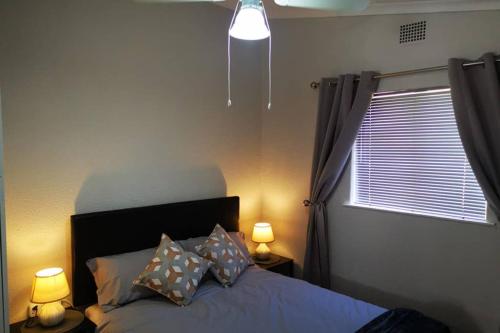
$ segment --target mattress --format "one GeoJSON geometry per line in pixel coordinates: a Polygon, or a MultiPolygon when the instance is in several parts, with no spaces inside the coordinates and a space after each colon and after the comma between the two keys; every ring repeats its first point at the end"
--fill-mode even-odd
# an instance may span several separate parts
{"type": "Polygon", "coordinates": [[[243,333],[288,332],[341,333],[354,332],[373,319],[383,313],[386,309],[337,293],[315,286],[304,281],[287,277],[252,266],[247,269],[232,287],[226,289],[212,279],[201,285],[190,306],[180,307],[160,296],[139,300],[105,313],[97,305],[88,308],[85,315],[97,325],[97,333],[162,333],[166,332],[243,333]]]}

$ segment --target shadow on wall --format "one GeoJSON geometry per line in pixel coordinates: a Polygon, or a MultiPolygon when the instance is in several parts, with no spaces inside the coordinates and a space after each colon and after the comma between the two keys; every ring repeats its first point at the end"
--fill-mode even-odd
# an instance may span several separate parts
{"type": "MultiPolygon", "coordinates": [[[[197,167],[179,167],[167,165],[162,168],[158,166],[152,167],[136,167],[92,174],[85,179],[77,196],[75,202],[74,214],[86,213],[107,210],[136,207],[175,202],[226,196],[226,181],[219,167],[215,166],[197,167]]],[[[67,249],[71,249],[71,228],[68,215],[68,222],[66,228],[67,249]]],[[[67,268],[71,267],[71,258],[67,258],[67,268]]],[[[68,269],[67,276],[72,276],[68,269]]]]}
{"type": "Polygon", "coordinates": [[[219,167],[213,166],[194,168],[183,168],[167,166],[163,169],[157,166],[152,168],[123,169],[110,172],[96,173],[89,176],[83,183],[75,202],[75,214],[105,210],[125,208],[207,198],[226,196],[226,181],[219,167]]]}
{"type": "Polygon", "coordinates": [[[338,276],[332,276],[332,283],[334,291],[371,303],[390,309],[397,308],[409,308],[417,310],[428,316],[441,321],[450,327],[451,331],[457,333],[466,333],[481,332],[481,331],[474,319],[462,308],[453,303],[437,302],[420,302],[397,295],[385,292],[372,287],[365,286],[338,276]]]}

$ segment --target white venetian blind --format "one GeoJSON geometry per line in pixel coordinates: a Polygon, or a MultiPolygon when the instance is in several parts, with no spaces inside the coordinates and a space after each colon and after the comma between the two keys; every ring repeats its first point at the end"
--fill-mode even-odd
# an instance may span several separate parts
{"type": "Polygon", "coordinates": [[[466,157],[459,135],[455,119],[449,88],[409,92],[375,93],[357,137],[353,153],[353,187],[351,200],[355,205],[448,218],[480,222],[486,222],[486,202],[466,157]]]}

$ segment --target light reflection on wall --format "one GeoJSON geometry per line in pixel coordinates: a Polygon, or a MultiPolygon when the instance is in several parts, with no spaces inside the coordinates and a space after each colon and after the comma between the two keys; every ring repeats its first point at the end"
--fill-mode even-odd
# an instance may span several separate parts
{"type": "Polygon", "coordinates": [[[272,224],[276,240],[270,246],[272,252],[288,257],[294,258],[296,266],[296,275],[300,276],[300,267],[303,261],[305,239],[307,224],[303,222],[307,220],[307,210],[302,203],[305,197],[300,193],[300,189],[293,189],[288,187],[288,183],[284,182],[280,184],[272,180],[264,183],[262,196],[263,208],[263,220],[272,224]]]}
{"type": "Polygon", "coordinates": [[[226,86],[225,57],[228,11],[217,6],[152,6],[126,1],[45,1],[0,2],[0,35],[7,49],[27,52],[0,52],[0,64],[4,125],[6,210],[10,322],[25,319],[33,274],[42,267],[61,266],[71,280],[70,215],[78,213],[233,195],[242,196],[242,225],[245,230],[260,216],[259,190],[260,136],[260,95],[261,51],[259,45],[234,43],[234,107],[230,113],[225,106],[226,86]],[[60,17],[78,17],[70,30],[60,17]],[[18,19],[21,14],[31,25],[26,26],[18,19]],[[113,12],[112,16],[102,16],[103,12],[113,12]],[[34,53],[32,46],[40,46],[34,53]]]}

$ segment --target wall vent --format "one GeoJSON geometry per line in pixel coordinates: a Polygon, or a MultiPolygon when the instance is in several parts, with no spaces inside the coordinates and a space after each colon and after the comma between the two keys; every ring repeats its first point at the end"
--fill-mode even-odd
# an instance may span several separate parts
{"type": "Polygon", "coordinates": [[[411,43],[424,40],[426,39],[426,33],[427,23],[428,22],[424,21],[417,22],[406,24],[400,26],[400,36],[399,43],[402,44],[411,43]]]}

